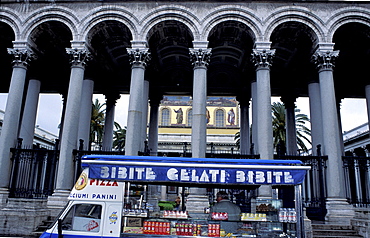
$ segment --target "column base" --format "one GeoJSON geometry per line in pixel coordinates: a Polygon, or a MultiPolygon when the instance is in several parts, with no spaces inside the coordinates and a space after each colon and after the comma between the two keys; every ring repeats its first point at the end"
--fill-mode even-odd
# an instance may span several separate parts
{"type": "Polygon", "coordinates": [[[340,198],[328,198],[326,202],[327,216],[326,214],[325,220],[326,222],[338,224],[350,225],[351,219],[353,219],[355,215],[355,212],[353,206],[348,203],[346,199],[340,198]]]}
{"type": "Polygon", "coordinates": [[[54,210],[55,209],[59,210],[63,209],[66,204],[67,204],[69,195],[70,194],[70,190],[55,190],[53,194],[53,195],[48,197],[47,206],[50,210],[54,210]]]}
{"type": "Polygon", "coordinates": [[[303,208],[304,225],[304,228],[305,238],[313,238],[312,222],[311,221],[307,216],[306,214],[306,210],[307,209],[303,208]]]}
{"type": "Polygon", "coordinates": [[[187,199],[186,204],[186,209],[189,213],[190,216],[194,216],[194,214],[197,214],[197,217],[206,218],[208,217],[208,214],[205,214],[204,211],[205,208],[209,207],[209,203],[208,196],[205,194],[207,193],[205,188],[191,188],[190,193],[187,199]]]}

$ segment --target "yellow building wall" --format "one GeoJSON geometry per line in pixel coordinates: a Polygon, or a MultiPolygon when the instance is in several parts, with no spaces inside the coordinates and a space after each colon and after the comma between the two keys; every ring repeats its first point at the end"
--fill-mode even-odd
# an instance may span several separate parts
{"type": "MultiPolygon", "coordinates": [[[[191,128],[189,127],[185,128],[173,127],[161,127],[158,129],[158,133],[161,134],[178,134],[191,135],[191,128]]],[[[210,135],[235,135],[235,133],[239,132],[239,128],[215,128],[208,128],[207,130],[207,134],[210,135]]]]}
{"type": "MultiPolygon", "coordinates": [[[[228,113],[231,109],[234,111],[235,115],[235,121],[234,126],[238,127],[239,125],[239,112],[238,107],[207,107],[207,109],[209,113],[209,121],[207,125],[209,126],[213,126],[216,124],[215,120],[216,114],[216,110],[220,109],[224,111],[224,127],[233,126],[227,121],[228,117],[228,113]]],[[[165,108],[169,109],[170,113],[170,124],[173,125],[178,125],[177,122],[175,109],[177,111],[181,108],[183,112],[183,118],[182,125],[187,125],[188,123],[188,112],[193,108],[190,106],[161,106],[160,108],[159,115],[160,116],[159,121],[161,126],[161,118],[162,114],[161,113],[164,108],[165,108]]]]}

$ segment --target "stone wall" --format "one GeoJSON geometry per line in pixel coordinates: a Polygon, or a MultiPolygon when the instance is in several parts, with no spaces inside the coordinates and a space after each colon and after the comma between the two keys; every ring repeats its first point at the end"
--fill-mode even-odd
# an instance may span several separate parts
{"type": "Polygon", "coordinates": [[[364,237],[370,237],[370,209],[368,208],[356,208],[355,211],[355,217],[351,220],[351,224],[354,229],[358,231],[359,235],[360,235],[364,237]]]}
{"type": "Polygon", "coordinates": [[[50,215],[46,205],[48,200],[44,199],[15,199],[9,198],[6,204],[0,211],[0,235],[13,236],[27,236],[31,235],[38,225],[50,215]]]}

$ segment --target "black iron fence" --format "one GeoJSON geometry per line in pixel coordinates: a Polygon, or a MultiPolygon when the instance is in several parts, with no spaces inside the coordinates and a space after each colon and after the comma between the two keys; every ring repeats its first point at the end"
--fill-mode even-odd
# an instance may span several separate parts
{"type": "Polygon", "coordinates": [[[122,150],[117,151],[107,150],[101,150],[103,149],[97,150],[93,150],[95,151],[89,150],[83,150],[84,146],[84,141],[80,139],[79,142],[79,149],[77,150],[73,150],[73,156],[75,165],[75,169],[74,173],[75,181],[77,180],[81,173],[82,172],[81,161],[82,156],[87,155],[92,155],[96,154],[105,155],[124,155],[126,151],[122,150]]]}
{"type": "Polygon", "coordinates": [[[54,185],[58,162],[59,153],[58,149],[59,141],[56,141],[55,149],[51,150],[37,146],[35,148],[29,149],[22,148],[22,139],[18,139],[17,147],[11,149],[12,155],[11,159],[12,163],[11,172],[11,176],[9,188],[9,197],[16,198],[44,198],[52,194],[55,186],[54,185]]]}
{"type": "Polygon", "coordinates": [[[326,213],[326,197],[327,193],[326,182],[326,173],[328,156],[280,156],[276,155],[274,159],[286,159],[301,160],[305,166],[310,166],[311,168],[307,173],[306,177],[304,181],[302,192],[302,197],[308,218],[315,220],[324,220],[326,213]]]}
{"type": "Polygon", "coordinates": [[[343,156],[343,163],[345,178],[346,190],[346,194],[348,201],[356,207],[365,207],[370,208],[370,157],[363,157],[343,156]]]}
{"type": "MultiPolygon", "coordinates": [[[[17,198],[44,198],[52,194],[55,186],[55,180],[57,169],[59,152],[58,147],[58,142],[53,150],[38,147],[30,149],[22,148],[21,139],[17,147],[11,149],[12,155],[11,159],[12,163],[10,184],[9,185],[10,197],[17,198]]],[[[327,156],[286,156],[276,155],[274,159],[294,159],[301,160],[306,165],[311,166],[303,185],[303,200],[307,213],[308,217],[314,220],[323,220],[326,213],[326,206],[325,202],[327,195],[326,182],[327,156]]],[[[343,165],[346,184],[346,191],[348,202],[357,207],[370,207],[370,157],[349,157],[347,156],[343,158],[343,165]]],[[[73,152],[75,165],[75,177],[79,176],[81,169],[81,156],[89,154],[108,154],[123,155],[125,151],[84,151],[81,144],[79,149],[73,152]]],[[[259,155],[241,155],[232,151],[228,152],[213,150],[207,152],[207,157],[240,158],[259,158],[259,155]]],[[[183,153],[179,153],[175,155],[163,154],[165,156],[181,156],[190,157],[192,152],[185,147],[183,153]]],[[[141,153],[143,156],[147,153],[141,153]]]]}

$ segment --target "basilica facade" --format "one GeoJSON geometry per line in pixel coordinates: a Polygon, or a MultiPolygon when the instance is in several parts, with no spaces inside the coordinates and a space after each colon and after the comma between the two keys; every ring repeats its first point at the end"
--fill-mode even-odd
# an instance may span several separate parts
{"type": "MultiPolygon", "coordinates": [[[[59,160],[54,193],[47,200],[47,207],[59,208],[63,206],[74,181],[71,174],[74,169],[72,151],[77,148],[80,139],[88,142],[92,94],[97,93],[105,94],[107,107],[103,145],[108,148],[112,143],[113,124],[114,120],[115,102],[122,94],[130,94],[125,152],[129,155],[135,155],[144,150],[147,137],[150,152],[158,151],[159,104],[165,95],[192,96],[191,133],[190,143],[193,157],[205,157],[207,141],[207,96],[224,97],[236,97],[240,111],[239,117],[241,153],[248,154],[252,145],[261,158],[270,159],[274,156],[271,108],[271,96],[279,96],[284,103],[287,117],[287,138],[286,149],[288,155],[297,155],[296,133],[294,116],[295,100],[299,97],[309,97],[313,148],[320,144],[322,154],[328,156],[327,173],[326,222],[348,223],[354,216],[354,210],[346,199],[342,166],[343,144],[340,119],[340,101],[345,98],[366,98],[370,109],[370,80],[366,69],[370,62],[370,3],[361,1],[163,1],[84,1],[53,0],[43,1],[23,0],[19,1],[1,0],[0,8],[0,92],[9,94],[0,139],[0,208],[8,204],[10,176],[10,149],[14,147],[17,138],[22,137],[25,145],[32,142],[22,128],[33,132],[39,93],[61,94],[65,98],[61,127],[59,160]]],[[[269,188],[259,190],[262,197],[271,196],[269,188]]]]}

